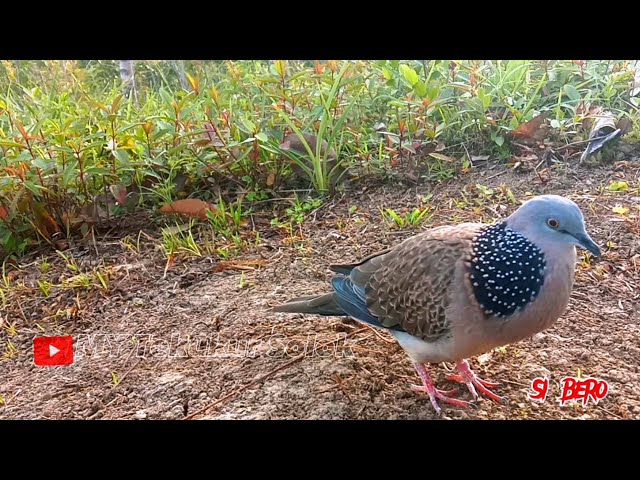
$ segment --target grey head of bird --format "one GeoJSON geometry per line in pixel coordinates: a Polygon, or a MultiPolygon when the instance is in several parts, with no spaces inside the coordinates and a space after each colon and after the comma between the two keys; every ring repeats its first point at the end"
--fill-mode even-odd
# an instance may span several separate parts
{"type": "Polygon", "coordinates": [[[558,248],[574,246],[579,246],[589,251],[597,257],[601,255],[600,249],[587,233],[583,215],[578,205],[574,202],[564,197],[556,195],[541,195],[528,200],[510,216],[505,220],[508,227],[522,234],[544,251],[550,248],[558,248]]]}

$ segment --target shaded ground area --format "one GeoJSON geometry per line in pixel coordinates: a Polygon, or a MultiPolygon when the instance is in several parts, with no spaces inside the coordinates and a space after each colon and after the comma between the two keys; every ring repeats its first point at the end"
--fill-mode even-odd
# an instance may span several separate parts
{"type": "MultiPolygon", "coordinates": [[[[55,289],[45,298],[37,282],[43,275],[42,259],[32,254],[10,281],[26,285],[13,294],[0,334],[0,344],[7,358],[0,362],[0,418],[35,418],[178,419],[186,417],[220,419],[436,419],[427,398],[413,393],[408,386],[418,380],[409,361],[390,336],[347,319],[275,314],[269,308],[291,297],[323,292],[331,275],[326,265],[357,260],[416,233],[391,229],[382,219],[379,208],[414,208],[427,193],[435,212],[428,225],[492,219],[509,214],[515,207],[502,185],[507,185],[518,200],[526,198],[526,192],[566,194],[582,206],[591,235],[606,251],[601,262],[577,264],[576,284],[569,308],[554,327],[530,339],[470,360],[472,367],[484,379],[500,382],[497,392],[507,398],[504,406],[481,400],[475,410],[444,406],[445,418],[468,419],[581,418],[640,419],[640,315],[638,308],[640,241],[639,166],[635,161],[621,164],[550,172],[544,182],[538,174],[483,168],[441,185],[412,187],[399,183],[373,185],[337,197],[314,212],[303,224],[303,240],[291,241],[283,231],[264,223],[263,243],[225,265],[207,257],[178,260],[163,277],[166,261],[157,244],[162,234],[143,218],[127,219],[128,225],[107,230],[91,247],[78,246],[71,250],[83,272],[99,267],[109,272],[108,287],[55,289]],[[33,364],[32,340],[35,335],[74,335],[77,361],[69,367],[40,368],[33,364]],[[559,407],[560,379],[579,374],[609,381],[609,395],[597,405],[559,407]],[[533,403],[526,398],[533,378],[548,375],[551,387],[545,404],[533,403]],[[630,188],[613,193],[606,188],[613,181],[625,180],[630,188]],[[133,236],[135,248],[122,243],[123,229],[133,236]],[[491,188],[493,193],[478,190],[476,183],[491,188]]],[[[69,275],[62,257],[48,252],[49,275],[69,275]]],[[[433,365],[430,370],[440,389],[454,386],[444,377],[451,365],[433,365]]]]}

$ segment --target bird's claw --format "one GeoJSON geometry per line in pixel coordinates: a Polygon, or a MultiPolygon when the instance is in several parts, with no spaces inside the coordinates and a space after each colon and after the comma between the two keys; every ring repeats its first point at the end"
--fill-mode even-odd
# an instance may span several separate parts
{"type": "Polygon", "coordinates": [[[498,386],[498,383],[486,381],[479,378],[470,368],[468,363],[464,360],[457,364],[459,374],[449,375],[446,377],[450,380],[466,384],[474,400],[478,399],[478,391],[484,396],[498,403],[503,403],[503,397],[500,397],[490,390],[490,388],[494,388],[498,386]]]}
{"type": "MultiPolygon", "coordinates": [[[[446,391],[438,389],[434,390],[438,395],[447,396],[447,397],[456,395],[460,393],[460,390],[456,388],[457,389],[446,390],[446,391]]],[[[429,394],[428,390],[425,386],[415,385],[411,385],[411,389],[415,392],[420,393],[424,393],[429,394]]]]}
{"type": "MultiPolygon", "coordinates": [[[[487,388],[496,388],[501,384],[498,382],[492,382],[481,379],[474,374],[476,381],[482,385],[487,388]]],[[[461,383],[466,383],[466,380],[459,374],[451,374],[446,376],[447,379],[453,381],[461,383]]]]}
{"type": "Polygon", "coordinates": [[[455,389],[447,391],[438,390],[432,387],[413,385],[411,385],[411,389],[415,392],[427,394],[430,398],[432,404],[437,413],[441,414],[441,409],[438,403],[440,401],[456,406],[465,408],[470,406],[471,402],[466,401],[453,398],[450,396],[459,393],[459,389],[455,389]]]}

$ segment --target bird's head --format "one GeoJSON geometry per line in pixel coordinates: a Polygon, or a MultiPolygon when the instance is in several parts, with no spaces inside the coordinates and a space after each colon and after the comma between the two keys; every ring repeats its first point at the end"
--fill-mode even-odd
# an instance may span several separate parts
{"type": "Polygon", "coordinates": [[[600,249],[586,231],[583,214],[577,204],[567,198],[556,195],[541,195],[528,200],[510,216],[506,220],[508,227],[521,233],[539,246],[554,245],[572,245],[581,247],[589,251],[597,257],[601,255],[600,249]]]}

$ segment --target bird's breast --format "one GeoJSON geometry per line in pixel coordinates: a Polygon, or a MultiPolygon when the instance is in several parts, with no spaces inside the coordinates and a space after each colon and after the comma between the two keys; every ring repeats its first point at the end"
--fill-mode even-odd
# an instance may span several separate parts
{"type": "Polygon", "coordinates": [[[467,288],[452,292],[451,307],[447,312],[447,318],[450,322],[457,358],[465,358],[484,353],[494,348],[512,343],[529,337],[551,326],[564,312],[568,304],[573,285],[575,268],[575,250],[572,246],[570,250],[545,252],[545,264],[542,274],[543,279],[535,297],[523,307],[507,315],[488,314],[486,307],[480,304],[474,294],[473,279],[470,278],[468,266],[459,268],[457,274],[459,280],[464,282],[465,276],[467,288]]]}

